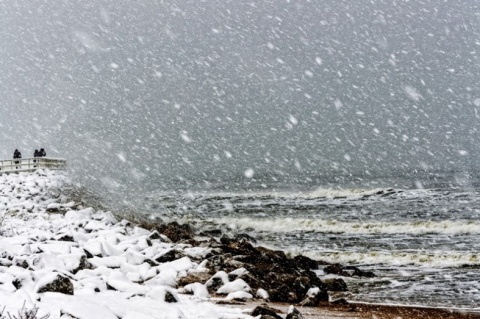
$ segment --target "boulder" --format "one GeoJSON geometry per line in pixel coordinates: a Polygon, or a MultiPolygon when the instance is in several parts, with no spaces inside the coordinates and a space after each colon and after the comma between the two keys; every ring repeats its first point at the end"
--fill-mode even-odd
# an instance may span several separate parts
{"type": "Polygon", "coordinates": [[[154,258],[155,261],[159,263],[163,263],[173,261],[181,258],[185,256],[186,255],[182,252],[174,249],[172,249],[162,254],[155,257],[154,258]]]}
{"type": "Polygon", "coordinates": [[[344,268],[348,271],[352,271],[353,269],[352,276],[363,277],[372,278],[377,276],[371,271],[364,271],[354,266],[347,266],[344,268]]]}
{"type": "Polygon", "coordinates": [[[343,279],[339,278],[326,278],[328,279],[323,279],[321,280],[325,286],[326,291],[330,291],[341,292],[348,291],[348,289],[347,285],[343,279]]]}
{"type": "Polygon", "coordinates": [[[285,319],[305,319],[305,318],[297,309],[292,306],[290,306],[288,313],[285,319]]]}
{"type": "Polygon", "coordinates": [[[311,307],[315,307],[319,306],[320,302],[323,301],[328,301],[329,297],[326,291],[320,289],[320,288],[316,287],[314,288],[310,288],[307,293],[305,299],[299,304],[302,306],[311,307]]]}
{"type": "MultiPolygon", "coordinates": [[[[183,286],[198,282],[203,284],[207,282],[207,281],[211,276],[209,273],[205,272],[191,272],[193,273],[188,273],[187,276],[178,278],[177,282],[180,287],[183,286]]],[[[221,283],[216,288],[212,288],[215,290],[219,288],[223,283],[221,283]]]]}
{"type": "Polygon", "coordinates": [[[92,269],[93,267],[89,262],[86,255],[82,255],[79,260],[79,262],[78,266],[74,269],[72,271],[73,274],[76,274],[78,271],[86,269],[92,269]]]}
{"type": "Polygon", "coordinates": [[[222,236],[222,231],[218,229],[212,229],[210,230],[205,230],[199,233],[199,236],[210,237],[218,237],[222,236]]]}
{"type": "MultiPolygon", "coordinates": [[[[242,279],[255,291],[261,288],[265,290],[269,296],[271,301],[280,302],[288,302],[297,303],[303,301],[308,289],[318,287],[322,292],[323,298],[328,300],[328,294],[324,285],[316,274],[310,269],[318,267],[317,262],[307,257],[301,256],[292,259],[287,257],[283,251],[274,250],[263,247],[255,247],[249,242],[243,239],[238,241],[224,235],[220,240],[220,244],[216,244],[216,241],[210,241],[209,246],[213,250],[220,249],[223,253],[212,256],[208,260],[210,269],[215,272],[222,271],[230,272],[228,280],[242,279]],[[243,272],[237,272],[240,268],[244,268],[243,272]]],[[[219,283],[207,282],[208,291],[215,291],[212,286],[217,287],[219,283]]]]}
{"type": "Polygon", "coordinates": [[[258,306],[254,309],[250,315],[253,317],[256,317],[260,315],[263,316],[260,318],[267,318],[264,316],[269,316],[272,318],[279,319],[283,319],[282,317],[278,315],[279,311],[273,308],[271,308],[265,305],[261,305],[263,306],[258,306]]]}
{"type": "Polygon", "coordinates": [[[348,305],[349,303],[346,299],[342,298],[334,300],[329,304],[336,305],[348,305]]]}
{"type": "Polygon", "coordinates": [[[340,276],[349,277],[355,276],[360,277],[366,277],[370,278],[375,277],[374,273],[370,271],[363,271],[358,268],[354,266],[343,266],[340,264],[334,264],[327,266],[324,270],[325,273],[330,274],[335,274],[340,276]]]}
{"type": "Polygon", "coordinates": [[[193,230],[190,225],[186,224],[181,225],[177,222],[173,222],[168,224],[163,224],[156,226],[156,229],[159,233],[164,235],[174,242],[178,242],[184,240],[193,239],[194,235],[195,235],[193,230]]]}
{"type": "Polygon", "coordinates": [[[37,293],[51,292],[55,292],[64,294],[73,295],[74,293],[74,288],[72,283],[69,278],[66,277],[59,274],[52,274],[44,277],[40,280],[35,289],[37,293]]]}
{"type": "Polygon", "coordinates": [[[319,268],[318,263],[318,262],[314,260],[304,256],[300,255],[293,257],[293,260],[295,264],[295,266],[301,269],[310,270],[315,270],[319,268]]]}

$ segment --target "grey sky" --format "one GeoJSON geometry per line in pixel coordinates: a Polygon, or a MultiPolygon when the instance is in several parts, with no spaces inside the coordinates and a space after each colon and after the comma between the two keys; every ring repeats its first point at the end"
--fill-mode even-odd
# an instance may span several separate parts
{"type": "Polygon", "coordinates": [[[342,174],[370,171],[385,172],[395,169],[435,168],[464,170],[478,165],[479,151],[478,113],[480,108],[480,8],[476,1],[236,1],[102,1],[34,1],[0,1],[0,40],[1,158],[9,158],[17,146],[27,156],[32,156],[34,148],[45,147],[51,156],[66,157],[77,175],[87,181],[102,181],[104,186],[127,185],[170,176],[241,174],[249,167],[259,174],[278,171],[290,174],[327,171],[342,174]]]}

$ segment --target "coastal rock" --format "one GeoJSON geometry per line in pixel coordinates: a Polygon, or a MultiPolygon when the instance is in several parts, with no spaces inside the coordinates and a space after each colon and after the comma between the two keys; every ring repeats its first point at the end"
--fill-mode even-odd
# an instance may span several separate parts
{"type": "Polygon", "coordinates": [[[206,282],[206,286],[210,292],[215,292],[221,287],[229,282],[227,273],[223,271],[219,271],[206,282]]]}
{"type": "Polygon", "coordinates": [[[229,293],[225,299],[226,300],[240,301],[244,302],[248,300],[253,299],[253,297],[250,293],[243,291],[237,291],[229,293]]]}
{"type": "MultiPolygon", "coordinates": [[[[207,281],[211,276],[208,272],[192,272],[183,277],[180,277],[177,282],[180,287],[188,285],[194,283],[200,283],[205,284],[207,281]]],[[[224,282],[220,283],[219,284],[214,290],[218,289],[223,283],[224,282]]]]}
{"type": "Polygon", "coordinates": [[[319,268],[318,263],[318,262],[305,256],[299,255],[293,258],[294,264],[295,262],[296,267],[303,269],[310,270],[315,270],[319,268]]]}
{"type": "Polygon", "coordinates": [[[193,239],[194,233],[191,227],[187,224],[180,225],[178,222],[173,222],[168,224],[163,224],[156,227],[156,229],[159,233],[164,235],[174,242],[178,242],[182,240],[186,240],[193,239]]]}
{"type": "Polygon", "coordinates": [[[267,291],[261,288],[259,288],[256,293],[256,297],[259,298],[266,300],[266,301],[270,299],[269,295],[267,291]]]}
{"type": "Polygon", "coordinates": [[[72,273],[75,274],[81,270],[87,269],[91,269],[92,267],[93,266],[89,263],[86,255],[82,255],[79,260],[78,265],[79,266],[72,270],[72,273]]]}
{"type": "Polygon", "coordinates": [[[197,282],[185,286],[183,290],[185,293],[189,294],[193,294],[195,297],[200,298],[208,298],[209,296],[209,294],[207,289],[204,285],[197,282]]]}
{"type": "Polygon", "coordinates": [[[350,275],[350,273],[346,272],[344,268],[341,264],[333,264],[324,268],[324,272],[327,274],[333,274],[341,276],[345,276],[349,277],[350,275]]]}
{"type": "Polygon", "coordinates": [[[147,295],[152,299],[155,300],[164,301],[168,303],[177,303],[179,300],[176,291],[175,291],[171,288],[163,286],[153,288],[147,295]]]}
{"type": "Polygon", "coordinates": [[[260,315],[262,316],[261,319],[267,318],[268,315],[270,318],[279,319],[283,319],[282,317],[278,315],[279,311],[273,308],[269,307],[265,305],[261,305],[263,306],[258,306],[254,309],[250,315],[253,317],[256,317],[260,315]]]}
{"type": "Polygon", "coordinates": [[[288,313],[285,319],[305,319],[305,318],[295,307],[291,306],[290,307],[288,313]]]}
{"type": "MultiPolygon", "coordinates": [[[[209,258],[209,266],[216,271],[231,271],[227,280],[243,279],[254,291],[262,287],[267,293],[271,301],[297,303],[302,301],[310,288],[319,288],[322,292],[323,300],[328,300],[328,294],[324,285],[315,273],[309,269],[318,267],[317,262],[306,257],[302,256],[292,259],[287,257],[283,251],[273,250],[263,247],[255,247],[249,242],[245,240],[236,241],[227,236],[220,237],[220,246],[214,249],[221,249],[224,254],[216,255],[209,258]]],[[[211,282],[206,285],[211,292],[211,282]]],[[[209,247],[216,246],[212,242],[209,247]]]]}
{"type": "Polygon", "coordinates": [[[307,293],[305,298],[300,304],[301,306],[312,307],[317,307],[320,303],[322,301],[328,301],[328,294],[324,291],[317,287],[315,288],[310,288],[307,293]]]}
{"type": "Polygon", "coordinates": [[[330,274],[335,274],[340,276],[349,277],[355,276],[360,277],[366,277],[370,278],[375,277],[374,273],[370,271],[363,271],[358,268],[354,266],[344,266],[340,264],[334,264],[327,266],[324,270],[325,273],[330,274]]]}
{"type": "Polygon", "coordinates": [[[342,298],[338,299],[337,299],[330,302],[330,304],[335,305],[348,305],[349,303],[346,299],[342,298]]]}
{"type": "Polygon", "coordinates": [[[244,233],[238,233],[240,234],[235,234],[233,238],[237,241],[245,240],[255,244],[258,241],[255,238],[248,234],[244,233]]]}
{"type": "Polygon", "coordinates": [[[364,271],[356,267],[352,266],[347,266],[344,268],[348,271],[352,271],[353,270],[352,276],[363,277],[372,278],[377,276],[371,271],[364,271]]]}
{"type": "Polygon", "coordinates": [[[13,262],[14,265],[22,268],[27,269],[29,268],[29,264],[27,260],[23,258],[21,258],[15,257],[12,262],[13,262]]]}
{"type": "Polygon", "coordinates": [[[242,276],[245,276],[249,273],[245,268],[241,267],[237,269],[228,273],[228,279],[231,281],[233,281],[237,279],[241,279],[242,276]]]}
{"type": "Polygon", "coordinates": [[[66,277],[59,274],[52,274],[44,277],[39,281],[35,289],[37,293],[51,292],[55,292],[70,295],[74,295],[74,288],[72,283],[69,278],[66,277]]]}
{"type": "Polygon", "coordinates": [[[217,293],[220,294],[227,294],[240,291],[246,292],[250,292],[252,290],[249,286],[245,281],[241,279],[237,279],[237,280],[230,282],[225,283],[224,285],[217,289],[217,293]]]}
{"type": "Polygon", "coordinates": [[[173,261],[181,258],[185,256],[186,255],[182,252],[175,249],[172,249],[168,251],[167,252],[155,257],[154,256],[155,261],[159,263],[163,263],[173,261]]]}
{"type": "Polygon", "coordinates": [[[222,235],[222,231],[218,229],[208,229],[210,230],[205,230],[199,233],[199,236],[210,237],[221,237],[222,235]]]}
{"type": "Polygon", "coordinates": [[[330,291],[341,292],[348,291],[348,289],[347,285],[343,279],[339,278],[326,278],[328,279],[323,279],[321,280],[325,286],[326,291],[330,291]]]}

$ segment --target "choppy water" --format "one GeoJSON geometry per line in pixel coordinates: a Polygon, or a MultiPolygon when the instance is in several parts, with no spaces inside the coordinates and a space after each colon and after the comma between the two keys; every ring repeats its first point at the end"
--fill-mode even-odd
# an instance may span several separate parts
{"type": "Polygon", "coordinates": [[[478,178],[466,175],[445,174],[423,179],[407,178],[392,178],[377,182],[358,180],[341,180],[306,190],[289,190],[283,186],[281,191],[272,189],[264,184],[255,190],[218,191],[213,187],[205,191],[154,192],[147,197],[146,203],[151,214],[179,219],[208,228],[220,228],[233,232],[245,232],[256,237],[261,244],[303,254],[316,259],[354,265],[375,271],[378,277],[371,279],[347,279],[352,294],[347,298],[361,301],[476,308],[480,305],[480,194],[477,190],[478,178]]]}

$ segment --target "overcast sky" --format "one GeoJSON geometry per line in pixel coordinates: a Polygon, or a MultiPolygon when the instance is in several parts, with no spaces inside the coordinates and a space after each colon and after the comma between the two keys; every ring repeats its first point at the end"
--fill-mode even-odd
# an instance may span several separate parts
{"type": "Polygon", "coordinates": [[[0,1],[0,155],[8,159],[18,147],[25,157],[32,156],[35,148],[46,147],[48,155],[67,158],[74,173],[86,181],[100,181],[108,188],[175,176],[212,175],[280,172],[294,175],[323,172],[356,173],[368,171],[384,173],[396,169],[467,169],[478,165],[480,135],[478,129],[480,105],[480,8],[476,0],[454,1],[353,1],[349,0],[289,1],[188,0],[184,1],[33,0],[25,1],[0,1]]]}

